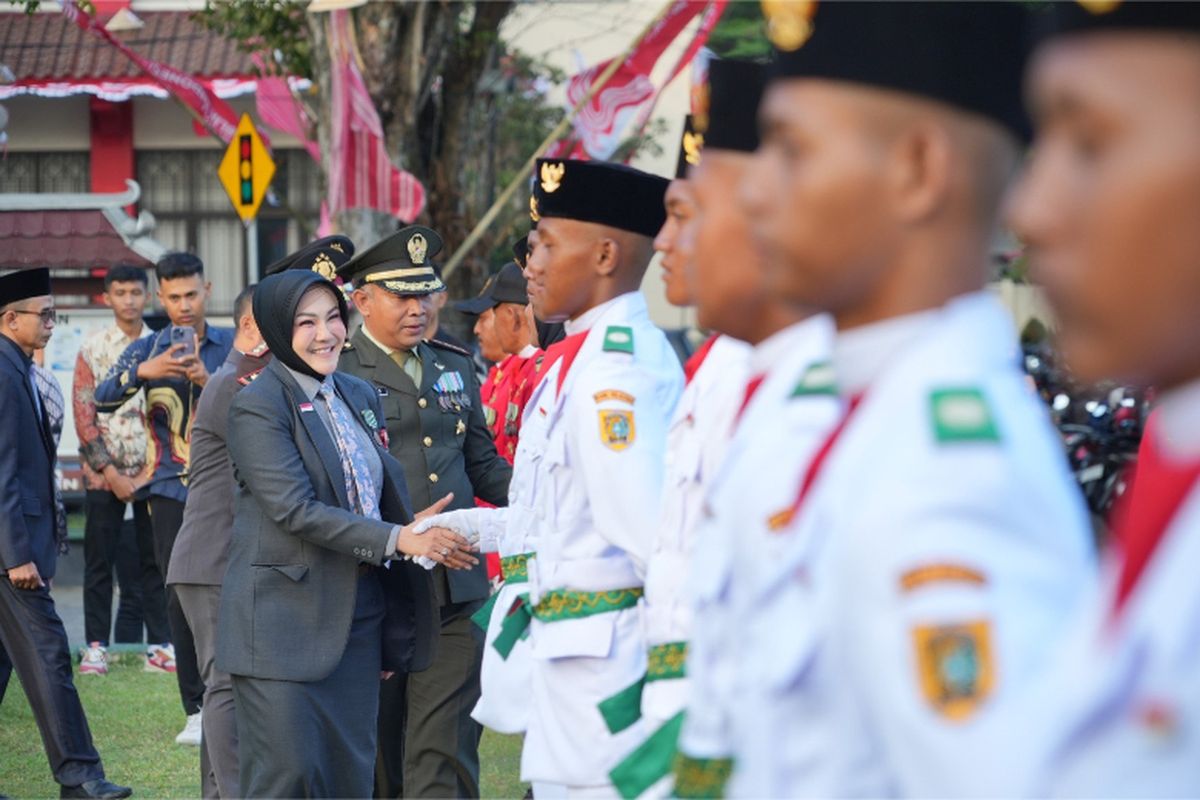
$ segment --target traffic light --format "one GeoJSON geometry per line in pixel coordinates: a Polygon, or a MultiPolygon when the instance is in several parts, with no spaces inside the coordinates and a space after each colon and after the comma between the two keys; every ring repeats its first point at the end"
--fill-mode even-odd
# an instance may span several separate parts
{"type": "Polygon", "coordinates": [[[253,205],[254,201],[252,159],[252,135],[239,135],[239,167],[240,189],[240,201],[242,205],[253,205]]]}

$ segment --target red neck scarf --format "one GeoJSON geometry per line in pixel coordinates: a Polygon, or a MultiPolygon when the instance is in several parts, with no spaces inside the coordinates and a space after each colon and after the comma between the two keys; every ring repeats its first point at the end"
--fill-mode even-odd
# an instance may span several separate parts
{"type": "Polygon", "coordinates": [[[719,337],[719,334],[714,334],[708,338],[700,348],[688,358],[684,366],[685,380],[685,385],[690,384],[696,374],[699,370],[719,337]]]}

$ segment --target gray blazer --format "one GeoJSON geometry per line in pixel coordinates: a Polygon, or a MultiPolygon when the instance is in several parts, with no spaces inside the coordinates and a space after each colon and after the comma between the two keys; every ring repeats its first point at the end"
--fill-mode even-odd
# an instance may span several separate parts
{"type": "MultiPolygon", "coordinates": [[[[349,511],[342,468],[336,444],[295,380],[279,361],[271,361],[256,380],[236,395],[230,408],[228,446],[239,484],[229,562],[221,593],[216,660],[218,668],[232,674],[272,680],[318,681],[332,673],[340,661],[351,629],[360,562],[381,564],[393,524],[411,522],[412,513],[400,466],[378,443],[379,432],[362,423],[376,444],[384,469],[381,505],[382,521],[368,520],[349,511]]],[[[384,669],[411,672],[428,668],[437,629],[436,608],[429,574],[411,562],[394,562],[390,569],[378,569],[387,601],[383,643],[384,669]]],[[[337,390],[361,422],[370,410],[379,421],[383,416],[372,386],[339,372],[333,376],[337,390]]]]}

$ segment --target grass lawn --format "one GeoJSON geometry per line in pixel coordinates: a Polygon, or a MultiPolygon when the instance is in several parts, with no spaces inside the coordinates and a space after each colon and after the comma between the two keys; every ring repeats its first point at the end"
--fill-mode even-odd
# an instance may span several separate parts
{"type": "MultiPolygon", "coordinates": [[[[143,672],[140,659],[127,657],[111,665],[108,677],[75,676],[96,745],[102,756],[109,779],[132,787],[139,798],[191,798],[199,796],[198,749],[174,744],[174,738],[184,723],[175,680],[169,675],[143,672]]],[[[0,793],[16,799],[58,797],[58,787],[50,775],[38,731],[21,686],[14,675],[0,710],[0,793]]],[[[489,798],[521,798],[526,790],[519,780],[520,738],[485,731],[481,747],[482,795],[489,798]]]]}

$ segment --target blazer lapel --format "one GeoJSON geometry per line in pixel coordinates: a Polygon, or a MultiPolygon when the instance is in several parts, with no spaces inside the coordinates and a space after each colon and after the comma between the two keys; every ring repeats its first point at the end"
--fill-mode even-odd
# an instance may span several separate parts
{"type": "Polygon", "coordinates": [[[34,416],[37,419],[41,441],[52,463],[56,458],[55,449],[49,429],[49,425],[44,402],[34,396],[35,388],[30,375],[25,369],[25,364],[15,350],[16,346],[10,342],[0,346],[0,352],[4,353],[24,387],[26,395],[33,406],[34,416]]]}
{"type": "Polygon", "coordinates": [[[371,371],[371,380],[386,387],[411,395],[417,395],[417,388],[407,374],[385,353],[364,334],[360,328],[351,339],[363,366],[371,371]]]}
{"type": "Polygon", "coordinates": [[[324,402],[319,398],[309,401],[300,387],[280,362],[273,360],[268,363],[268,368],[275,372],[290,395],[295,414],[317,453],[338,499],[341,507],[349,509],[349,500],[346,492],[344,471],[336,443],[317,412],[314,404],[324,402]]]}

